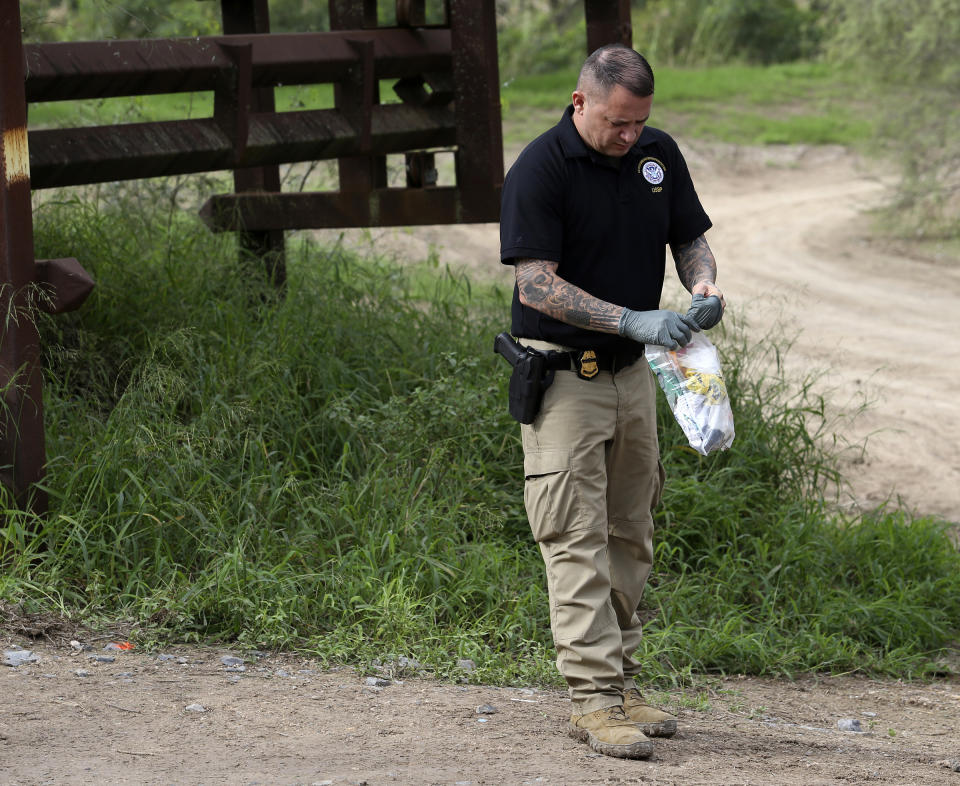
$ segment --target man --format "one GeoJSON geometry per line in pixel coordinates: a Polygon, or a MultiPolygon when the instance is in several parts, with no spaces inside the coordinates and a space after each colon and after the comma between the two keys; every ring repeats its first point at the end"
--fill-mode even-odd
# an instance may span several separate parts
{"type": "Polygon", "coordinates": [[[655,383],[642,354],[645,342],[675,347],[687,345],[693,331],[714,326],[722,318],[724,299],[716,284],[716,263],[703,234],[712,225],[698,199],[680,151],[667,133],[646,126],[653,102],[654,80],[648,61],[632,49],[615,44],[595,51],[585,62],[571,101],[559,124],[532,142],[521,154],[504,181],[501,217],[501,260],[516,269],[511,331],[521,344],[546,354],[554,373],[535,421],[521,427],[525,459],[525,507],[545,563],[558,668],[568,683],[573,709],[569,732],[599,752],[617,757],[646,758],[653,752],[650,736],[672,736],[677,719],[646,704],[633,682],[641,667],[632,657],[642,638],[638,607],[652,562],[653,508],[658,504],[664,479],[656,434],[655,383]],[[689,311],[682,315],[659,307],[668,244],[680,279],[694,298],[689,311]]]}

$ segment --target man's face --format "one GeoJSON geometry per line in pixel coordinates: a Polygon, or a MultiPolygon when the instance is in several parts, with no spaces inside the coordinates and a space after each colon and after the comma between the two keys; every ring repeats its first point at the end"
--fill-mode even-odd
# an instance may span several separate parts
{"type": "Polygon", "coordinates": [[[585,92],[573,91],[572,98],[574,109],[573,120],[580,135],[591,148],[606,156],[621,157],[626,154],[637,140],[650,115],[654,96],[639,97],[620,85],[615,85],[605,97],[594,86],[585,92]]]}

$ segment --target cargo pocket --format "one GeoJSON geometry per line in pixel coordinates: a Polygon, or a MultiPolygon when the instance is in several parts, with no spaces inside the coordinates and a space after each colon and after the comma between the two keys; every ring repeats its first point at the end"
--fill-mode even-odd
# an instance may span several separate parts
{"type": "Polygon", "coordinates": [[[574,527],[580,517],[580,505],[571,471],[571,459],[569,451],[545,451],[526,455],[524,462],[525,476],[524,500],[528,518],[534,538],[538,543],[558,536],[574,527]]]}

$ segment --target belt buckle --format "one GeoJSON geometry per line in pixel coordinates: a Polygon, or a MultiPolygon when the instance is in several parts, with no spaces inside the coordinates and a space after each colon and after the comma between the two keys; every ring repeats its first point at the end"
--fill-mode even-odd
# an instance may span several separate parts
{"type": "Polygon", "coordinates": [[[588,380],[596,377],[599,372],[599,368],[598,359],[595,351],[591,350],[584,350],[576,358],[578,376],[583,379],[588,380]]]}

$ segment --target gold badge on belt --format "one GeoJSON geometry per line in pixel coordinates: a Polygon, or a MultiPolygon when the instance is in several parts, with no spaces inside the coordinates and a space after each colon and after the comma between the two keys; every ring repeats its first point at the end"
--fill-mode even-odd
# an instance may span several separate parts
{"type": "Polygon", "coordinates": [[[584,379],[593,379],[599,372],[599,368],[595,351],[591,350],[582,351],[577,359],[578,366],[577,370],[578,376],[584,379]]]}

